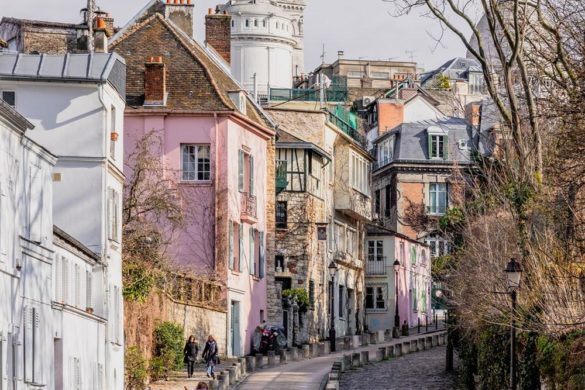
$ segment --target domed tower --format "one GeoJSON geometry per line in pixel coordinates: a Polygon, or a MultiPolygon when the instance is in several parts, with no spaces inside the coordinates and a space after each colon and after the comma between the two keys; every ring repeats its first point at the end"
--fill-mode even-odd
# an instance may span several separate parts
{"type": "Polygon", "coordinates": [[[225,11],[232,17],[231,34],[231,66],[233,75],[248,91],[253,91],[256,83],[258,94],[267,94],[270,88],[291,88],[295,71],[302,72],[303,51],[302,44],[303,31],[302,26],[302,13],[304,9],[304,0],[232,0],[224,5],[218,6],[219,11],[225,11]]]}

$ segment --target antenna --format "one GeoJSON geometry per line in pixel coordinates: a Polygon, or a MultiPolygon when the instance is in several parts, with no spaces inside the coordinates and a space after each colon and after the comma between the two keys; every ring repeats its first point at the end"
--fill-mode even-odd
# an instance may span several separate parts
{"type": "Polygon", "coordinates": [[[325,44],[323,44],[322,51],[321,60],[322,58],[322,64],[325,64],[325,54],[326,56],[325,48],[325,44]]]}
{"type": "Polygon", "coordinates": [[[414,56],[413,58],[414,51],[410,50],[405,50],[405,52],[409,57],[411,62],[414,62],[414,56]]]}

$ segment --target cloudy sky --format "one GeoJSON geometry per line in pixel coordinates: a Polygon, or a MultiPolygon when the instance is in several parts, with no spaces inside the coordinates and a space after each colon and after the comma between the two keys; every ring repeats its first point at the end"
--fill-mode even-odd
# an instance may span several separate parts
{"type": "MultiPolygon", "coordinates": [[[[414,12],[406,16],[394,17],[394,10],[392,5],[381,0],[307,0],[308,5],[305,15],[305,41],[307,70],[314,69],[321,61],[320,57],[325,44],[326,61],[334,61],[338,50],[344,50],[346,58],[409,60],[414,59],[422,67],[428,70],[436,67],[453,57],[466,55],[463,46],[454,35],[445,35],[438,45],[436,38],[441,35],[438,22],[414,12]]],[[[86,0],[1,0],[0,16],[70,22],[80,22],[79,10],[86,5],[86,0]]],[[[97,0],[98,6],[114,15],[116,26],[122,26],[138,11],[146,4],[147,0],[97,0]]],[[[201,40],[203,36],[203,23],[206,10],[224,0],[193,0],[197,11],[196,28],[196,38],[201,40]]]]}

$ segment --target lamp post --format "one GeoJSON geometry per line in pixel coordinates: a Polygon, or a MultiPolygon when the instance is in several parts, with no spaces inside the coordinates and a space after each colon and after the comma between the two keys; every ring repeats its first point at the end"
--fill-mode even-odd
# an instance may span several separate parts
{"type": "Polygon", "coordinates": [[[330,300],[330,316],[331,314],[330,323],[329,335],[330,343],[330,351],[335,353],[336,349],[336,339],[335,320],[334,289],[334,285],[335,277],[338,271],[338,267],[335,262],[336,261],[331,261],[328,267],[328,270],[331,277],[330,300]]]}
{"type": "Polygon", "coordinates": [[[400,267],[400,262],[396,259],[394,263],[393,262],[393,266],[395,273],[395,326],[397,334],[399,334],[400,324],[399,308],[398,297],[398,274],[400,267]]]}
{"type": "Polygon", "coordinates": [[[510,384],[511,390],[516,390],[517,386],[516,375],[516,338],[515,319],[514,317],[516,309],[517,291],[520,287],[520,282],[522,270],[520,264],[513,257],[508,263],[505,270],[507,281],[507,287],[512,299],[511,333],[511,342],[510,357],[511,361],[510,370],[510,384]]]}

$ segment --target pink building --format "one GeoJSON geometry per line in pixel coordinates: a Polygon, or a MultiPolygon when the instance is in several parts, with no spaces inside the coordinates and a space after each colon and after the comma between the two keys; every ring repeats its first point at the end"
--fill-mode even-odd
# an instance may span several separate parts
{"type": "MultiPolygon", "coordinates": [[[[211,334],[224,334],[226,341],[226,350],[219,350],[222,355],[238,356],[250,352],[252,332],[264,320],[266,311],[266,262],[272,249],[274,214],[274,133],[270,121],[226,71],[228,58],[222,59],[213,48],[200,46],[193,38],[193,4],[167,4],[152,0],[131,23],[112,37],[109,48],[125,57],[127,65],[127,105],[124,130],[126,156],[134,151],[138,141],[152,131],[160,141],[160,154],[167,175],[176,179],[180,189],[187,222],[185,228],[173,233],[169,254],[177,266],[193,274],[204,275],[225,285],[221,304],[227,313],[225,324],[186,324],[186,329],[198,326],[208,327],[211,334]]],[[[207,28],[229,28],[230,16],[209,15],[207,19],[207,28]]]]}

